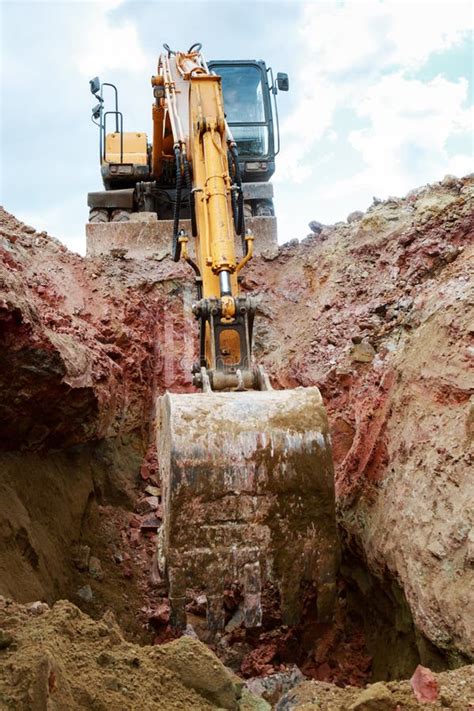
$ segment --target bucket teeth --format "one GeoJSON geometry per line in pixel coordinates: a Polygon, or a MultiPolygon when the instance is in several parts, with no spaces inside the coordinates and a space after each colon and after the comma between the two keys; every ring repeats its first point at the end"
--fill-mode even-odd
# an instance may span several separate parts
{"type": "Polygon", "coordinates": [[[260,565],[258,561],[253,564],[249,563],[244,566],[244,625],[249,628],[261,626],[262,621],[261,590],[261,582],[260,565]]]}
{"type": "Polygon", "coordinates": [[[169,590],[170,612],[170,622],[171,626],[177,629],[185,629],[186,625],[186,577],[185,572],[182,568],[176,567],[169,568],[169,590]]]}
{"type": "Polygon", "coordinates": [[[215,633],[225,625],[223,597],[226,586],[238,584],[243,594],[243,617],[246,628],[262,625],[262,591],[268,584],[276,587],[279,594],[283,624],[296,625],[300,618],[300,587],[309,584],[316,588],[318,613],[322,622],[331,616],[335,593],[335,579],[339,558],[335,516],[334,483],[330,443],[325,413],[318,388],[299,388],[289,391],[164,395],[160,404],[159,446],[164,508],[160,558],[164,559],[169,585],[172,625],[180,629],[186,626],[186,588],[205,591],[208,600],[207,627],[215,633]]]}
{"type": "Polygon", "coordinates": [[[223,629],[225,625],[225,615],[223,603],[223,593],[221,594],[207,596],[208,603],[207,604],[207,611],[206,620],[208,629],[213,632],[217,632],[223,629]]]}

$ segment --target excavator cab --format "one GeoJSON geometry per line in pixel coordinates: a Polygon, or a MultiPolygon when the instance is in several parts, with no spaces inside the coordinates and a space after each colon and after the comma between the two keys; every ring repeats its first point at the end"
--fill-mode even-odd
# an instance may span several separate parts
{"type": "Polygon", "coordinates": [[[275,81],[271,67],[267,68],[265,62],[252,60],[216,60],[209,62],[209,69],[221,77],[223,95],[227,121],[237,145],[239,155],[247,217],[256,216],[274,216],[273,188],[269,181],[275,170],[275,157],[280,149],[278,110],[276,98],[278,90],[288,91],[289,85],[288,74],[278,73],[275,81]]]}
{"type": "Polygon", "coordinates": [[[240,159],[243,182],[264,182],[269,180],[275,169],[275,158],[280,149],[278,112],[276,97],[279,87],[286,92],[289,87],[287,74],[279,73],[275,84],[272,69],[267,67],[263,61],[246,61],[210,61],[209,68],[221,77],[225,109],[227,121],[237,144],[240,159]]]}

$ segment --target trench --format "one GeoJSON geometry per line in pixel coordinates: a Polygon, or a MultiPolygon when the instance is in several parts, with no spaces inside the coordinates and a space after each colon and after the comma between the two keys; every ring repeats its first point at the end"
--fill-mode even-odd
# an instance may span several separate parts
{"type": "MultiPolygon", "coordinates": [[[[67,598],[96,620],[111,608],[127,640],[142,644],[159,643],[173,638],[166,614],[166,586],[157,578],[153,563],[156,543],[156,529],[140,530],[134,524],[143,501],[143,490],[151,483],[142,467],[147,444],[139,431],[125,436],[46,453],[19,452],[3,453],[0,457],[0,595],[25,603],[41,600],[50,604],[67,598]]],[[[234,629],[225,639],[211,645],[227,666],[248,676],[270,673],[282,664],[295,664],[309,677],[344,685],[363,685],[369,681],[400,679],[409,677],[419,662],[437,671],[449,668],[452,662],[417,631],[402,592],[394,580],[379,580],[370,573],[360,556],[345,550],[340,571],[335,619],[323,625],[317,621],[314,591],[307,587],[300,590],[303,613],[301,624],[293,628],[282,626],[278,611],[278,597],[272,589],[265,591],[263,628],[254,630],[234,629]]],[[[206,641],[202,611],[196,591],[189,591],[188,618],[202,640],[206,641]]],[[[227,621],[233,617],[239,605],[239,589],[226,590],[227,621]]]]}

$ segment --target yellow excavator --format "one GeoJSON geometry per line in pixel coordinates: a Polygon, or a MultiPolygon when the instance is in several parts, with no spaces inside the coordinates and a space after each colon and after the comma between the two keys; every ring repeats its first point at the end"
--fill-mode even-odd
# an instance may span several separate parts
{"type": "Polygon", "coordinates": [[[102,86],[96,77],[90,87],[100,102],[92,112],[100,125],[102,174],[106,191],[89,194],[92,221],[121,221],[140,209],[157,213],[157,225],[173,211],[172,259],[186,261],[194,272],[197,296],[192,310],[199,324],[199,358],[193,370],[196,394],[164,394],[159,401],[158,445],[163,497],[163,524],[159,532],[157,556],[160,569],[168,582],[172,624],[180,630],[186,626],[186,590],[201,590],[207,597],[207,626],[213,633],[222,629],[226,623],[223,602],[224,589],[234,584],[242,591],[244,625],[252,627],[262,624],[262,591],[269,586],[278,594],[284,624],[295,624],[300,620],[302,591],[313,589],[320,621],[327,621],[332,611],[339,554],[335,517],[334,484],[330,439],[326,413],[317,387],[273,391],[267,373],[252,359],[252,333],[258,302],[241,291],[239,274],[253,255],[254,237],[245,226],[247,213],[272,216],[273,208],[265,186],[274,167],[273,117],[267,116],[277,89],[288,89],[288,76],[279,73],[276,84],[263,62],[245,61],[206,63],[198,43],[185,52],[172,51],[166,44],[158,62],[157,74],[153,78],[153,143],[149,147],[145,133],[123,133],[119,110],[107,112],[103,109],[102,86]],[[265,187],[260,193],[245,193],[245,178],[250,172],[265,187]],[[108,112],[114,118],[116,130],[108,134],[105,127],[108,112]],[[191,235],[179,225],[183,215],[188,216],[191,235]]]}

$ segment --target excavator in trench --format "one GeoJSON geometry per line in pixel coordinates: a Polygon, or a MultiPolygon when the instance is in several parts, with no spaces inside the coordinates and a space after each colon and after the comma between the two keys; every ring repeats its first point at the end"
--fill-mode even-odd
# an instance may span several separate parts
{"type": "Polygon", "coordinates": [[[272,218],[274,210],[269,179],[274,171],[278,128],[275,97],[278,90],[288,90],[288,75],[274,75],[261,60],[206,62],[198,43],[186,52],[174,51],[165,44],[153,80],[153,140],[150,146],[144,132],[124,132],[121,112],[104,110],[103,86],[115,86],[91,79],[91,91],[99,101],[92,114],[100,129],[101,170],[105,191],[89,193],[90,221],[119,223],[142,211],[155,214],[157,232],[172,214],[171,257],[176,261],[185,260],[194,274],[196,297],[192,309],[199,326],[199,356],[193,368],[194,393],[166,393],[159,398],[157,435],[163,503],[163,522],[158,535],[157,562],[168,584],[172,625],[180,630],[186,627],[187,590],[195,589],[207,594],[207,627],[215,634],[225,627],[224,592],[228,586],[238,586],[243,598],[242,613],[246,628],[262,625],[262,592],[269,587],[277,592],[283,624],[293,625],[300,621],[302,591],[313,590],[319,621],[329,621],[334,604],[339,553],[335,514],[334,482],[331,445],[326,412],[317,387],[274,390],[262,365],[255,363],[252,352],[253,330],[259,299],[241,291],[241,272],[251,259],[259,236],[246,227],[250,215],[272,218]],[[107,118],[115,123],[115,131],[107,133],[107,118]]]}

